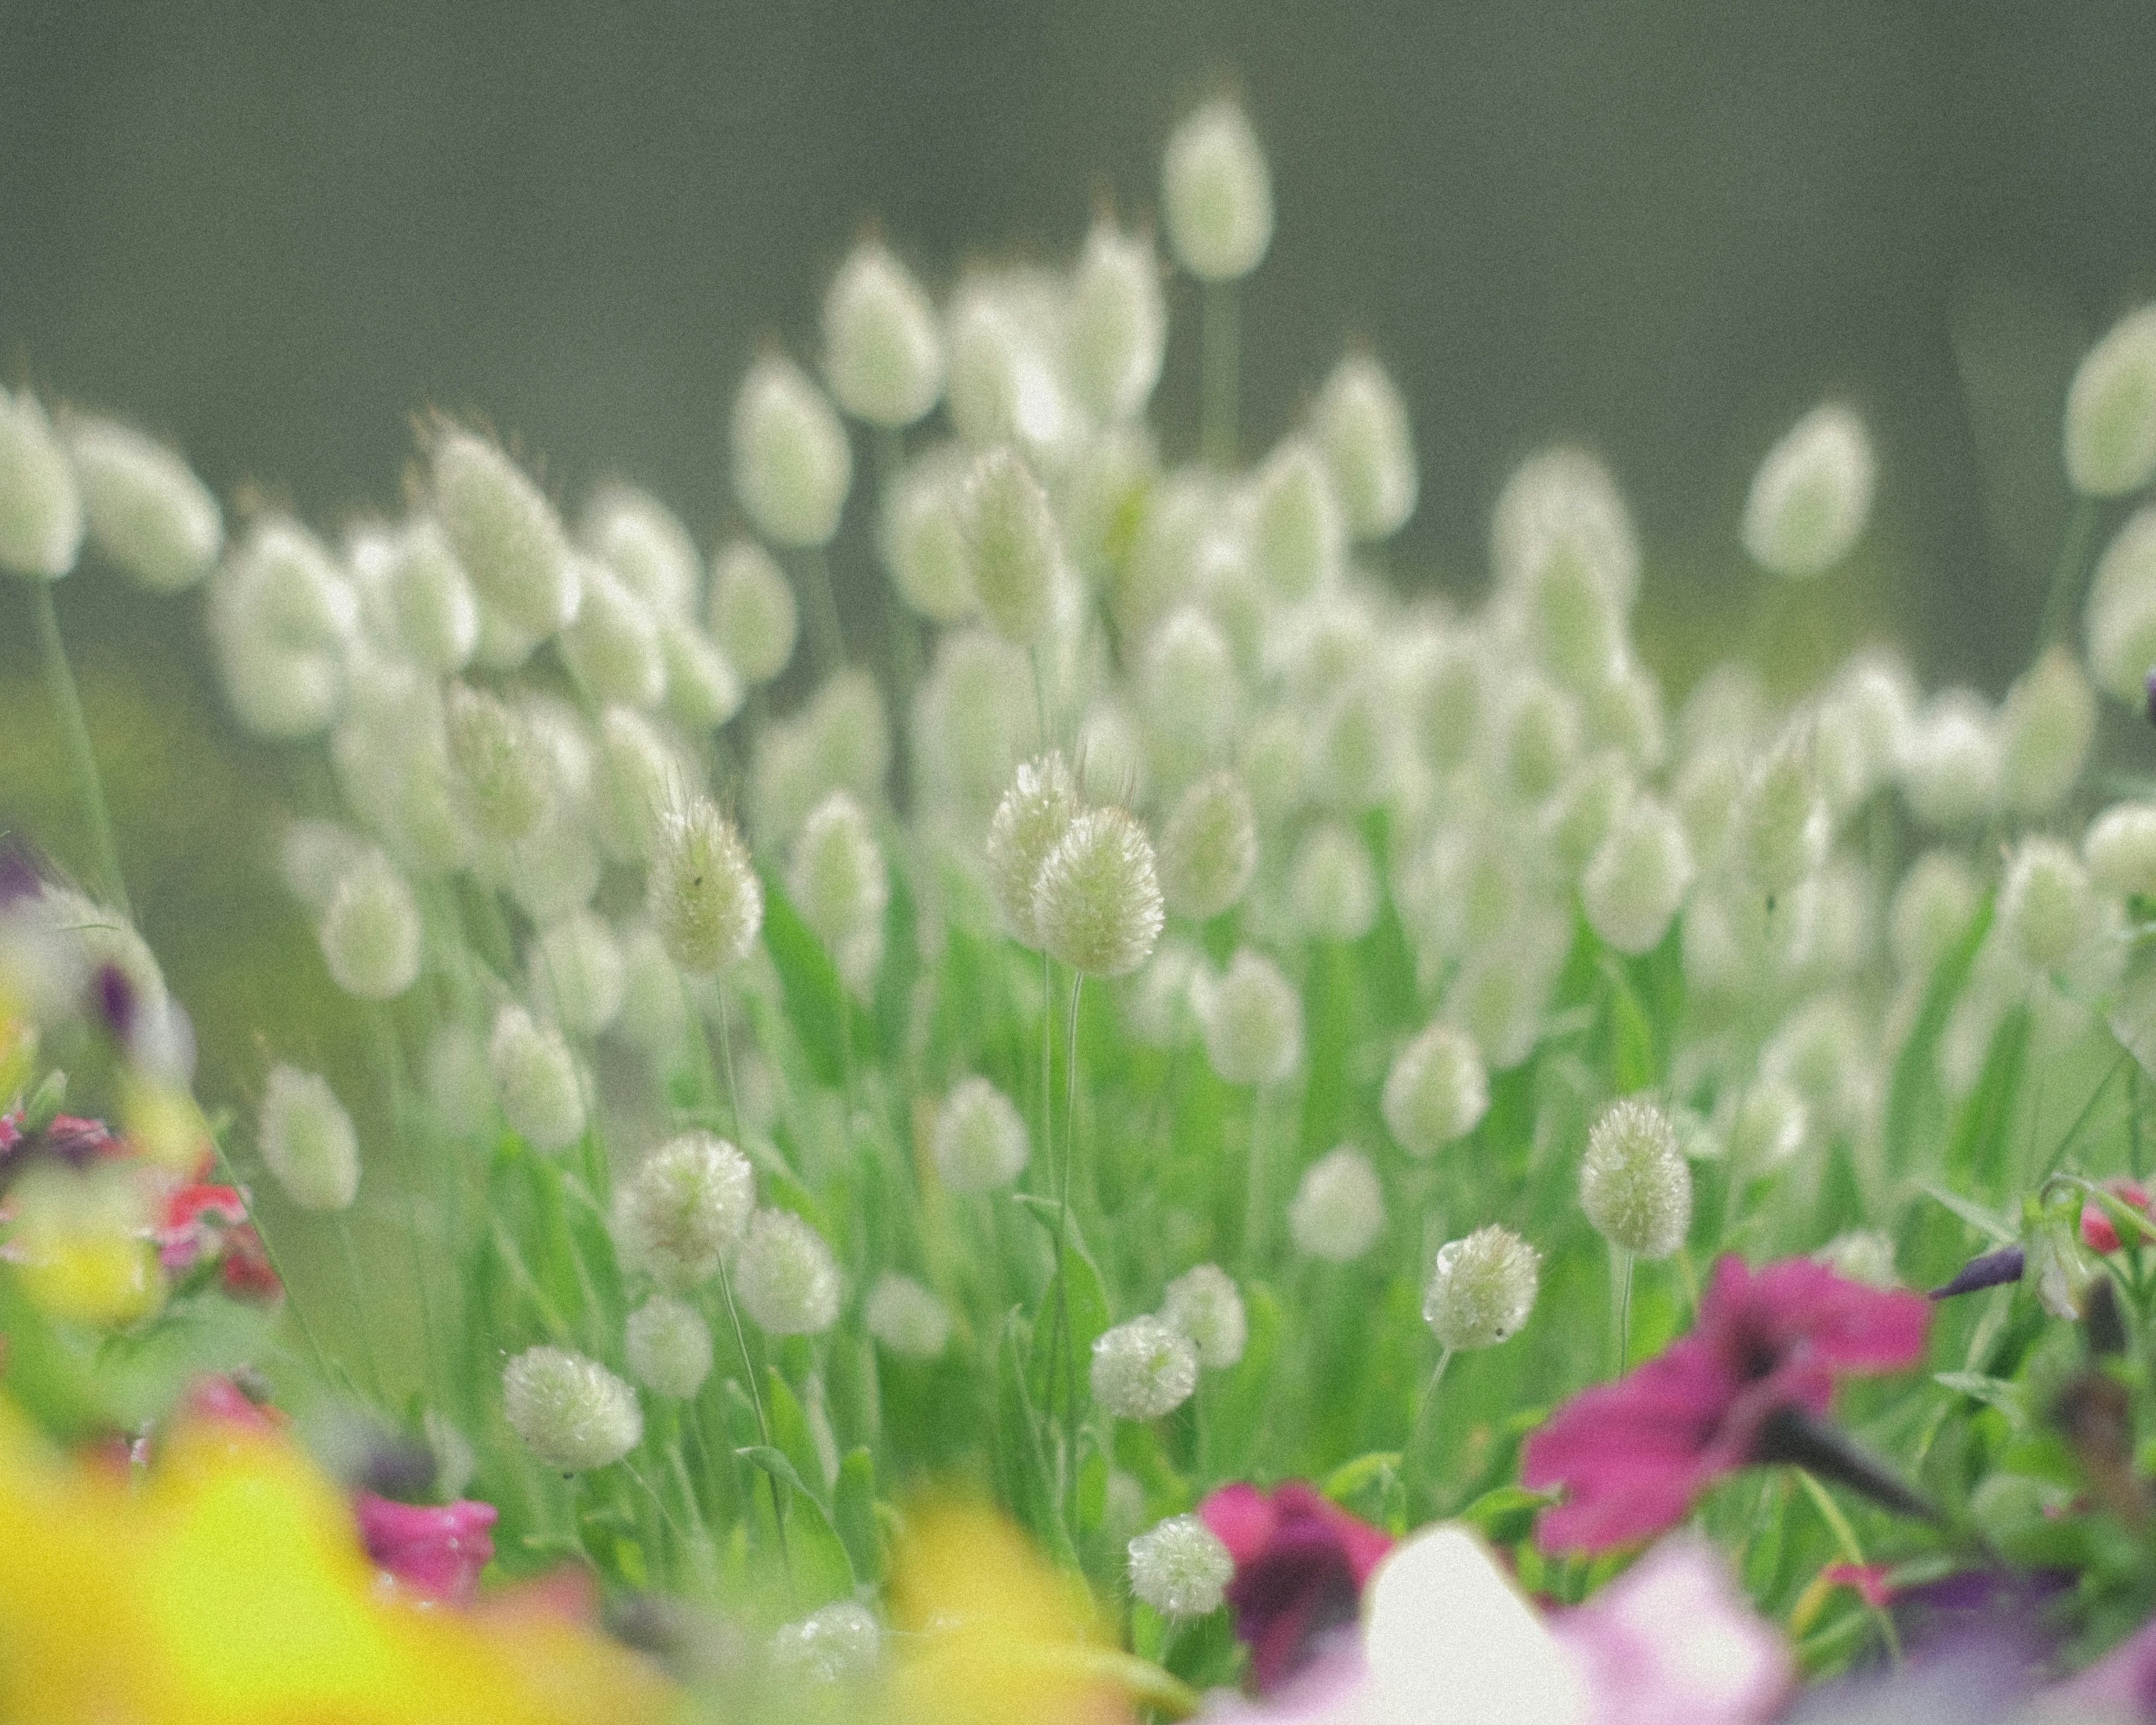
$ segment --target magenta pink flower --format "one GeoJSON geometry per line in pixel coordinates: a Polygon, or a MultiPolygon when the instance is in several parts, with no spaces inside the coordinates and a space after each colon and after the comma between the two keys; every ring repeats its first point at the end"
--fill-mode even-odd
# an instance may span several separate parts
{"type": "Polygon", "coordinates": [[[1565,1405],[1527,1441],[1521,1476],[1530,1487],[1566,1486],[1566,1500],[1542,1517],[1537,1539],[1546,1550],[1602,1549],[1651,1536],[1681,1520],[1698,1493],[1720,1476],[1752,1463],[1785,1458],[1790,1428],[1825,1414],[1837,1377],[1904,1369],[1922,1356],[1928,1304],[1915,1293],[1880,1291],[1842,1279],[1810,1259],[1790,1260],[1753,1271],[1733,1255],[1717,1262],[1692,1332],[1615,1383],[1589,1389],[1565,1405]]]}
{"type": "Polygon", "coordinates": [[[355,1495],[354,1505],[359,1528],[370,1558],[382,1569],[418,1593],[454,1604],[468,1604],[475,1597],[479,1573],[495,1553],[490,1531],[499,1514],[494,1505],[466,1499],[444,1506],[405,1505],[363,1491],[355,1495]]]}
{"type": "Polygon", "coordinates": [[[1305,1667],[1329,1633],[1355,1623],[1363,1585],[1392,1546],[1389,1538],[1330,1502],[1306,1485],[1291,1481],[1268,1496],[1247,1483],[1233,1484],[1214,1491],[1199,1505],[1199,1516],[1228,1548],[1236,1568],[1224,1594],[1235,1614],[1236,1635],[1250,1646],[1252,1678],[1260,1693],[1274,1689],[1305,1667]]]}

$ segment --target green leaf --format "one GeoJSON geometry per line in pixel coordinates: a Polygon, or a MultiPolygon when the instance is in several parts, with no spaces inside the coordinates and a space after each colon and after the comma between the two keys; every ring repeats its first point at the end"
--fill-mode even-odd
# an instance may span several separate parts
{"type": "MultiPolygon", "coordinates": [[[[772,1443],[788,1456],[796,1469],[798,1480],[823,1481],[824,1472],[823,1461],[802,1405],[783,1375],[775,1368],[767,1367],[764,1373],[764,1399],[772,1443]]],[[[811,1495],[824,1502],[825,1493],[812,1490],[811,1495]]]]}
{"type": "Polygon", "coordinates": [[[793,1463],[783,1451],[773,1446],[764,1445],[751,1445],[737,1447],[736,1454],[803,1495],[809,1495],[793,1463]]]}
{"type": "Polygon", "coordinates": [[[1110,1327],[1110,1308],[1102,1281],[1092,1260],[1074,1237],[1065,1241],[1062,1272],[1051,1281],[1034,1320],[1029,1353],[1028,1389],[1034,1404],[1051,1420],[1060,1420],[1083,1411],[1089,1401],[1089,1362],[1094,1342],[1110,1327]],[[1062,1308],[1060,1330],[1057,1317],[1059,1303],[1062,1308]]]}
{"type": "Polygon", "coordinates": [[[1253,1281],[1244,1286],[1247,1332],[1243,1358],[1235,1366],[1219,1374],[1207,1390],[1208,1426],[1213,1468],[1218,1477],[1234,1477],[1251,1471],[1267,1431],[1275,1373],[1281,1351],[1286,1322],[1279,1298],[1267,1285],[1253,1281]]]}
{"type": "Polygon", "coordinates": [[[1397,1450],[1368,1452],[1340,1466],[1325,1478],[1319,1488],[1322,1496],[1342,1504],[1399,1469],[1402,1454],[1397,1450]]]}
{"type": "Polygon", "coordinates": [[[874,1023],[844,986],[823,943],[793,906],[775,873],[761,870],[766,901],[762,936],[780,979],[788,1021],[793,1029],[819,1081],[834,1089],[845,1082],[849,1065],[872,1065],[880,1052],[874,1023]]]}
{"type": "Polygon", "coordinates": [[[835,1494],[833,1522],[845,1547],[855,1574],[871,1585],[880,1582],[885,1568],[875,1503],[875,1466],[872,1454],[864,1446],[850,1450],[841,1462],[835,1494]]]}
{"type": "Polygon", "coordinates": [[[1060,1509],[1041,1440],[1039,1420],[1026,1385],[1026,1366],[1019,1337],[1024,1314],[1015,1308],[1006,1318],[998,1344],[997,1363],[996,1461],[1004,1499],[1024,1529],[1062,1566],[1075,1570],[1078,1564],[1060,1509]]]}
{"type": "Polygon", "coordinates": [[[1919,1183],[1920,1190],[2000,1246],[2017,1244],[2020,1232],[1984,1207],[1934,1183],[1919,1183]]]}

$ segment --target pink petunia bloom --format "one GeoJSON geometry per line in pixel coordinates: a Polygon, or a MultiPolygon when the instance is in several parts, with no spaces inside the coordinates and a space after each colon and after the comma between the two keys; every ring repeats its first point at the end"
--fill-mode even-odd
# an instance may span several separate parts
{"type": "Polygon", "coordinates": [[[1617,1382],[1583,1391],[1527,1440],[1521,1477],[1532,1488],[1565,1486],[1567,1499],[1543,1517],[1537,1538],[1546,1550],[1603,1549],[1649,1537],[1676,1523],[1702,1491],[1723,1474],[1769,1458],[1778,1414],[1824,1415],[1837,1377],[1904,1369],[1922,1358],[1928,1317],[1928,1303],[1913,1292],[1879,1291],[1845,1279],[1807,1258],[1752,1270],[1734,1255],[1717,1262],[1691,1332],[1617,1382]]]}
{"type": "Polygon", "coordinates": [[[444,1506],[409,1506],[362,1491],[354,1496],[355,1513],[367,1553],[377,1567],[415,1592],[452,1604],[466,1605],[475,1598],[479,1573],[495,1554],[490,1530],[499,1517],[494,1505],[465,1499],[444,1506]]]}
{"type": "Polygon", "coordinates": [[[1224,1594],[1235,1614],[1235,1634],[1250,1646],[1252,1677],[1260,1693],[1276,1688],[1311,1663],[1324,1637],[1355,1621],[1363,1584],[1392,1546],[1389,1538],[1330,1502],[1306,1485],[1291,1481],[1268,1496],[1241,1482],[1218,1489],[1200,1503],[1199,1515],[1229,1550],[1236,1568],[1224,1594]]]}

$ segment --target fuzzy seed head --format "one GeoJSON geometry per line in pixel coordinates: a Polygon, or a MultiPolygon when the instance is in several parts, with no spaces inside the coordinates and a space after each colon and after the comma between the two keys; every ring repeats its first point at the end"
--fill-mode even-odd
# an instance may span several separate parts
{"type": "Polygon", "coordinates": [[[1743,517],[1741,534],[1745,550],[1757,563],[1774,573],[1790,578],[1818,576],[1843,561],[1864,530],[1874,490],[1876,466],[1868,433],[1861,419],[1847,408],[1830,402],[1810,411],[1770,451],[1754,475],[1743,517]]]}
{"type": "Polygon", "coordinates": [[[1481,742],[1493,705],[1483,655],[1474,639],[1455,630],[1435,636],[1410,664],[1407,721],[1423,762],[1437,773],[1449,773],[1469,762],[1481,742]]]}
{"type": "Polygon", "coordinates": [[[1642,795],[1635,797],[1618,817],[1589,863],[1581,880],[1582,905],[1589,924],[1602,940],[1618,952],[1635,956],[1652,950],[1665,936],[1692,881],[1695,869],[1683,823],[1659,799],[1642,795]]]}
{"type": "Polygon", "coordinates": [[[763,911],[762,890],[739,831],[708,798],[698,797],[662,814],[655,834],[647,883],[647,911],[669,955],[681,970],[692,976],[711,976],[729,970],[747,956],[760,932],[763,911]]]}
{"type": "Polygon", "coordinates": [[[1370,541],[1389,537],[1412,516],[1419,494],[1419,470],[1409,416],[1398,391],[1381,366],[1366,356],[1350,353],[1336,366],[1319,398],[1312,427],[1329,465],[1351,534],[1358,540],[1370,541]]]}
{"type": "Polygon", "coordinates": [[[592,557],[576,559],[583,594],[579,614],[561,632],[561,652],[572,673],[595,705],[619,704],[643,711],[656,707],[666,691],[666,669],[656,618],[643,599],[603,563],[592,557]]]}
{"type": "Polygon", "coordinates": [[[2082,358],[2070,386],[2064,421],[2063,455],[2068,479],[2075,491],[2089,497],[2118,497],[2142,489],[2156,473],[2156,305],[2148,305],[2123,317],[2082,358]]]}
{"type": "Polygon", "coordinates": [[[1382,1110],[1389,1131],[1410,1155],[1424,1158],[1474,1130],[1488,1109],[1486,1070],[1475,1041],[1464,1032],[1443,1023],[1431,1023],[1394,1060],[1383,1091],[1382,1110]]]}
{"type": "Polygon", "coordinates": [[[1785,892],[1816,873],[1823,862],[1830,835],[1828,817],[1812,757],[1810,731],[1799,727],[1786,734],[1753,769],[1732,813],[1734,857],[1754,886],[1769,896],[1785,892]]]}
{"type": "Polygon", "coordinates": [[[1494,737],[1498,758],[1496,764],[1500,783],[1522,802],[1537,803],[1555,789],[1578,755],[1580,724],[1577,703],[1567,694],[1542,677],[1532,675],[1513,691],[1494,737]]]}
{"type": "Polygon", "coordinates": [[[1581,544],[1567,540],[1556,544],[1549,556],[1527,572],[1517,596],[1519,627],[1540,665],[1560,685],[1584,694],[1603,688],[1615,675],[1627,649],[1626,619],[1610,584],[1590,562],[1581,544]]]}
{"type": "Polygon", "coordinates": [[[1255,818],[1248,794],[1233,773],[1220,772],[1194,783],[1178,800],[1163,829],[1158,861],[1162,887],[1168,909],[1202,921],[1227,910],[1241,898],[1255,874],[1258,857],[1255,818]]]}
{"type": "Polygon", "coordinates": [[[788,888],[798,909],[814,930],[833,948],[864,930],[880,927],[890,891],[884,857],[861,807],[848,792],[834,791],[809,814],[796,839],[788,888]]]}
{"type": "Polygon", "coordinates": [[[621,947],[610,927],[598,916],[581,908],[542,931],[528,952],[526,963],[529,998],[567,1034],[584,1040],[594,1037],[609,1027],[620,1010],[626,986],[626,969],[621,947]]]}
{"type": "Polygon", "coordinates": [[[962,1081],[947,1097],[937,1117],[932,1148],[940,1177],[947,1187],[957,1191],[987,1191],[1010,1183],[1025,1166],[1030,1151],[1025,1123],[1014,1103],[985,1079],[975,1076],[962,1081]]]}
{"type": "Polygon", "coordinates": [[[2093,882],[2103,890],[2116,896],[2156,897],[2156,803],[2140,802],[2118,804],[2105,811],[2090,826],[2082,841],[2082,856],[2093,882]]]}
{"type": "Polygon", "coordinates": [[[1999,716],[2000,749],[1998,793],[2002,808],[2026,816],[2046,814],[2063,800],[2078,780],[2095,733],[2096,699],[2076,660],[2064,647],[2053,646],[2010,689],[1999,716]]]}
{"type": "Polygon", "coordinates": [[[664,1287],[680,1292],[696,1287],[717,1273],[726,1252],[743,1238],[755,1209],[754,1173],[748,1159],[734,1145],[706,1132],[691,1131],[670,1140],[649,1154],[616,1190],[612,1229],[625,1267],[649,1275],[664,1287]]]}
{"type": "Polygon", "coordinates": [[[316,1212],[347,1209],[356,1196],[360,1174],[356,1132],[350,1117],[324,1078],[282,1064],[269,1075],[259,1121],[259,1146],[264,1162],[286,1195],[301,1208],[316,1212]]]}
{"type": "Polygon", "coordinates": [[[1247,1338],[1247,1320],[1243,1301],[1235,1281],[1216,1265],[1202,1263],[1168,1285],[1159,1317],[1191,1341],[1204,1369],[1219,1370],[1233,1367],[1242,1358],[1247,1338]]]}
{"type": "MultiPolygon", "coordinates": [[[[1895,893],[1888,916],[1888,944],[1897,969],[1905,979],[1925,979],[1966,933],[1976,911],[1981,889],[1966,861],[1953,850],[1933,850],[1917,858],[1907,870],[1895,893]]],[[[2156,867],[2156,818],[2149,822],[2150,861],[2156,867]]]]}
{"type": "Polygon", "coordinates": [[[1164,352],[1167,316],[1159,268],[1149,237],[1123,233],[1111,218],[1101,218],[1091,228],[1070,287],[1065,338],[1066,363],[1073,391],[1096,418],[1112,425],[1141,413],[1158,379],[1164,352]]]}
{"type": "Polygon", "coordinates": [[[1322,1158],[1305,1172],[1289,1209],[1290,1233],[1298,1250],[1312,1257],[1342,1263],[1356,1260],[1369,1250],[1383,1230],[1385,1219],[1383,1193],[1376,1170],[1366,1154],[1351,1146],[1342,1145],[1322,1158]]]}
{"type": "Polygon", "coordinates": [[[974,592],[982,611],[995,630],[1015,644],[1030,648],[1043,640],[1051,624],[1064,556],[1060,532],[1044,490],[1024,460],[1009,447],[998,447],[979,456],[968,479],[968,539],[974,592]]]}
{"type": "Polygon", "coordinates": [[[521,1007],[507,1006],[497,1016],[489,1047],[489,1064],[503,1114],[512,1129],[538,1150],[559,1150],[576,1142],[584,1134],[586,1115],[582,1084],[573,1056],[559,1032],[539,1027],[521,1007]]]}
{"type": "Polygon", "coordinates": [[[686,619],[661,615],[657,622],[658,639],[665,670],[665,710],[690,733],[712,731],[729,721],[740,710],[746,698],[741,679],[718,645],[695,624],[686,619]]]}
{"type": "Polygon", "coordinates": [[[755,542],[742,539],[728,545],[715,557],[707,621],[713,639],[746,684],[759,687],[775,680],[792,660],[798,629],[798,606],[790,584],[771,556],[755,542]]]}
{"type": "Polygon", "coordinates": [[[1220,1608],[1225,1587],[1233,1576],[1235,1563],[1227,1547],[1198,1516],[1187,1514],[1165,1519],[1128,1543],[1129,1574],[1133,1595],[1171,1620],[1208,1615],[1220,1608]]]}
{"type": "Polygon", "coordinates": [[[2092,576],[2084,611],[2086,649],[2091,676],[2103,691],[2138,708],[2145,700],[2145,675],[2156,663],[2156,507],[2142,507],[2127,520],[2100,557],[2092,576]]]}
{"type": "Polygon", "coordinates": [[[402,996],[418,978],[422,957],[422,928],[418,904],[409,885],[384,855],[369,851],[341,874],[329,901],[318,931],[321,947],[333,981],[343,992],[362,1000],[386,1001],[402,996]]]}
{"type": "Polygon", "coordinates": [[[1592,1128],[1582,1167],[1581,1201],[1591,1224],[1614,1245],[1650,1260],[1668,1257],[1682,1244],[1691,1212],[1691,1177],[1670,1120],[1660,1107],[1643,1098],[1633,1097],[1612,1103],[1592,1128]]]}
{"type": "Polygon", "coordinates": [[[1810,1127],[1809,1112],[1802,1095],[1786,1079],[1766,1076],[1748,1087],[1730,1115],[1725,1135],[1727,1153],[1745,1179],[1772,1170],[1789,1161],[1803,1146],[1810,1127]]]}
{"type": "Polygon", "coordinates": [[[1358,836],[1342,826],[1328,824],[1312,828],[1298,845],[1291,868],[1288,887],[1290,906],[1297,927],[1313,940],[1347,943],[1361,940],[1374,926],[1378,908],[1378,881],[1368,850],[1358,836]]]}
{"type": "Polygon", "coordinates": [[[626,484],[609,483],[595,492],[587,504],[579,527],[579,540],[591,556],[599,559],[658,617],[680,619],[687,617],[702,582],[701,562],[689,533],[672,511],[649,494],[626,484]]]}
{"type": "Polygon", "coordinates": [[[1922,824],[1938,830],[1964,826],[1984,817],[1994,807],[1997,796],[2001,754],[1995,718],[1979,698],[1965,691],[1949,690],[1934,697],[1912,726],[1902,755],[1902,788],[1911,811],[1922,824]]]}
{"type": "Polygon", "coordinates": [[[712,1362],[712,1337],[705,1320],[693,1307],[670,1296],[656,1295],[628,1318],[624,1350],[631,1377],[659,1395],[685,1401],[694,1398],[709,1373],[712,1362]]]}
{"type": "Polygon", "coordinates": [[[837,1266],[821,1234],[790,1210],[758,1210],[735,1258],[741,1301],[760,1327],[772,1335],[811,1334],[827,1330],[836,1319],[841,1286],[837,1266]]]}
{"type": "Polygon", "coordinates": [[[869,424],[894,429],[911,424],[932,409],[943,388],[943,352],[935,311],[917,280],[886,247],[871,238],[856,244],[830,285],[824,305],[824,370],[834,395],[844,412],[869,424]]]}
{"type": "Polygon", "coordinates": [[[621,1460],[641,1440],[642,1414],[634,1391],[612,1372],[582,1354],[543,1345],[528,1350],[512,1359],[504,1372],[504,1411],[507,1422],[543,1466],[567,1474],[596,1469],[621,1460]]]}
{"type": "Polygon", "coordinates": [[[904,471],[886,500],[880,525],[879,549],[899,594],[911,608],[927,619],[949,627],[966,621],[978,608],[968,532],[970,520],[967,467],[947,453],[913,463],[904,471]]]}
{"type": "Polygon", "coordinates": [[[1222,976],[1205,982],[1197,990],[1195,1004],[1208,1058],[1215,1072],[1228,1083],[1262,1086],[1283,1081],[1293,1073],[1303,1053],[1301,1000],[1271,959],[1245,947],[1237,950],[1222,976]]]}
{"type": "Polygon", "coordinates": [[[2012,947],[2035,970],[2050,973],[2066,967],[2098,930],[2098,910],[2087,872],[2076,853],[2057,839],[2033,836],[2020,842],[2010,862],[1999,897],[1999,926],[2012,947]]]}
{"type": "Polygon", "coordinates": [[[432,462],[434,511],[456,556],[477,593],[513,629],[534,640],[545,639],[573,619],[581,593],[566,537],[551,503],[515,462],[493,443],[467,431],[449,429],[435,441],[432,462]]]}
{"type": "Polygon", "coordinates": [[[1076,784],[1060,753],[1052,753],[1019,766],[992,819],[985,845],[990,887],[1009,930],[1024,946],[1038,948],[1045,942],[1037,918],[1036,892],[1045,865],[1081,812],[1076,784]]]}
{"type": "Polygon", "coordinates": [[[822,546],[834,534],[852,478],[851,450],[844,428],[819,390],[790,360],[774,355],[758,360],[747,373],[737,396],[732,415],[733,476],[736,490],[750,520],[767,540],[787,548],[822,546]]]}
{"type": "Polygon", "coordinates": [[[1422,1314],[1445,1348],[1460,1350],[1492,1347],[1516,1334],[1532,1312],[1538,1289],[1539,1254],[1515,1232],[1492,1224],[1440,1248],[1424,1289],[1422,1314]]]}
{"type": "Polygon", "coordinates": [[[154,592],[177,593],[194,585],[208,572],[223,544],[223,514],[213,495],[174,450],[131,428],[108,419],[70,416],[63,432],[79,485],[90,542],[107,562],[139,584],[154,592]]]}
{"type": "Polygon", "coordinates": [[[1226,759],[1233,745],[1239,701],[1233,647],[1214,619],[1194,605],[1184,605],[1168,614],[1144,647],[1139,669],[1139,691],[1148,742],[1158,770],[1173,783],[1226,759]]]}
{"type": "Polygon", "coordinates": [[[1621,610],[1629,611],[1637,592],[1640,561],[1637,539],[1626,507],[1612,477],[1599,459],[1579,449],[1560,446],[1540,451],[1525,460],[1507,480],[1493,512],[1491,561],[1498,587],[1502,591],[1522,591],[1534,572],[1556,555],[1577,555],[1609,586],[1621,610]]]}
{"type": "Polygon", "coordinates": [[[423,517],[403,530],[392,543],[382,574],[382,593],[397,645],[417,665],[433,674],[453,675],[465,668],[476,651],[480,631],[479,606],[471,583],[438,523],[423,517]]]}
{"type": "Polygon", "coordinates": [[[1198,1354],[1191,1340],[1158,1317],[1142,1317],[1108,1329],[1094,1343],[1090,1373],[1092,1397],[1112,1418],[1147,1420],[1161,1418],[1184,1403],[1195,1388],[1199,1369],[1198,1354]]]}
{"type": "Polygon", "coordinates": [[[1578,875],[1591,860],[1634,798],[1636,790],[1625,756],[1614,748],[1603,748],[1578,764],[1567,776],[1539,814],[1538,824],[1553,861],[1568,875],[1578,875]]]}
{"type": "Polygon", "coordinates": [[[546,756],[522,714],[485,692],[457,683],[449,686],[445,699],[445,732],[449,757],[465,804],[474,819],[493,838],[512,844],[530,835],[551,811],[553,788],[546,756]]]}
{"type": "Polygon", "coordinates": [[[963,443],[976,451],[1013,443],[1051,463],[1066,459],[1081,422],[1062,376],[1060,350],[1063,334],[1063,298],[1060,284],[1040,272],[1020,270],[1004,275],[978,275],[961,284],[947,316],[948,372],[947,401],[950,418],[963,443]]]}
{"type": "Polygon", "coordinates": [[[1348,528],[1330,469],[1311,441],[1296,437],[1277,449],[1256,475],[1249,500],[1252,554],[1259,577],[1274,598],[1290,604],[1306,599],[1335,585],[1346,565],[1348,528]]]}
{"type": "Polygon", "coordinates": [[[1271,238],[1274,216],[1270,169],[1246,118],[1235,101],[1223,97],[1209,102],[1183,120],[1169,139],[1163,163],[1163,206],[1171,248],[1180,264],[1203,281],[1228,281],[1247,275],[1264,256],[1271,238]]]}
{"type": "Polygon", "coordinates": [[[51,580],[64,577],[74,568],[84,534],[83,503],[75,474],[41,403],[26,391],[14,396],[0,388],[0,568],[26,578],[51,580]]]}
{"type": "Polygon", "coordinates": [[[865,1301],[865,1318],[870,1333],[882,1348],[901,1357],[924,1359],[940,1358],[948,1344],[952,1327],[950,1315],[940,1298],[917,1281],[897,1273],[885,1273],[872,1287],[865,1301]]]}
{"type": "Polygon", "coordinates": [[[1073,819],[1042,860],[1034,889],[1033,921],[1045,947],[1053,957],[1084,975],[1109,978],[1127,974],[1144,963],[1158,941],[1165,918],[1152,847],[1138,822],[1121,808],[1109,807],[1086,811],[1073,819]]]}

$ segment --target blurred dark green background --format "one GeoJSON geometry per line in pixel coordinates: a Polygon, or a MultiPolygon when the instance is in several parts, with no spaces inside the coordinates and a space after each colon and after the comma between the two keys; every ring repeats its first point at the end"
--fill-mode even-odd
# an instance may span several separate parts
{"type": "MultiPolygon", "coordinates": [[[[415,409],[472,410],[522,440],[567,495],[613,471],[649,483],[704,535],[726,525],[724,422],[733,382],[759,338],[809,346],[822,281],[870,216],[939,284],[982,251],[1066,253],[1099,196],[1147,210],[1162,140],[1180,109],[1224,79],[1241,87],[1276,167],[1279,237],[1245,296],[1247,441],[1275,437],[1352,333],[1396,368],[1419,426],[1424,503],[1391,556],[1398,579],[1474,590],[1488,506],[1510,462],[1554,434],[1591,440],[1625,482],[1650,548],[1649,650],[1673,677],[1739,639],[1758,588],[1738,557],[1733,525],[1750,467],[1785,424],[1828,390],[1854,398],[1877,429],[1886,472],[1878,526],[1856,569],[1808,595],[1795,627],[1898,631],[1928,673],[2000,688],[2025,657],[2061,521],[2056,415],[2078,347],[2154,283],[2156,9],[2143,0],[1520,0],[1510,4],[836,3],[228,4],[0,0],[0,363],[45,392],[131,413],[178,440],[221,493],[255,484],[321,521],[395,501],[415,409]]],[[[287,769],[234,740],[209,700],[193,602],[146,599],[91,572],[61,590],[146,926],[204,1021],[207,1093],[244,1094],[276,1038],[317,1038],[318,960],[261,875],[264,798],[287,769]],[[266,918],[288,963],[244,960],[233,934],[266,918]]],[[[0,589],[0,814],[84,861],[28,649],[27,607],[0,589]]],[[[1172,452],[1188,449],[1194,393],[1189,293],[1180,288],[1163,414],[1172,452]]],[[[857,521],[841,578],[866,572],[857,521]]]]}

